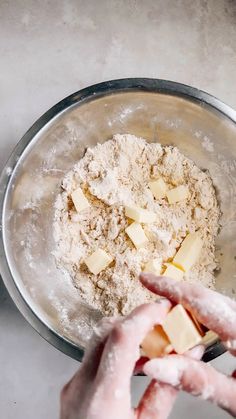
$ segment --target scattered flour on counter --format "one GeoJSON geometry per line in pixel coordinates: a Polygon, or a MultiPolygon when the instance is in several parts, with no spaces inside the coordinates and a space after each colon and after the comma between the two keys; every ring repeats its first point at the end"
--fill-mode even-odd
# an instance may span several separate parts
{"type": "Polygon", "coordinates": [[[88,148],[84,156],[62,180],[62,190],[56,199],[55,208],[54,233],[56,248],[54,253],[58,267],[70,274],[74,285],[79,291],[79,295],[90,305],[106,315],[126,314],[139,304],[157,299],[154,295],[143,287],[138,279],[138,275],[148,261],[153,258],[159,258],[163,264],[174,256],[181,243],[188,232],[199,231],[204,244],[199,261],[183,279],[192,282],[199,282],[208,287],[214,288],[214,271],[217,267],[215,256],[215,238],[218,232],[220,211],[218,206],[212,181],[208,173],[201,170],[175,147],[162,145],[157,143],[148,143],[143,139],[128,134],[122,135],[117,134],[110,140],[93,148],[88,148]],[[124,214],[124,206],[133,203],[157,213],[157,222],[143,226],[149,241],[145,247],[136,250],[124,231],[128,225],[128,221],[124,214]],[[157,179],[160,175],[170,188],[183,184],[188,186],[190,192],[188,200],[169,206],[167,199],[155,200],[148,186],[150,179],[157,179]],[[114,262],[98,275],[90,274],[83,260],[98,248],[102,248],[114,258],[114,262]],[[71,193],[80,186],[90,203],[90,208],[80,213],[75,211],[71,198],[71,193]]]}

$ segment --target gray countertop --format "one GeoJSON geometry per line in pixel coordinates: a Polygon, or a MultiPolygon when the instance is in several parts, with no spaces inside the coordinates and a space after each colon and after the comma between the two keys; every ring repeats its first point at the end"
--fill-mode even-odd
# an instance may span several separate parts
{"type": "MultiPolygon", "coordinates": [[[[209,92],[236,108],[236,86],[235,81],[236,59],[236,3],[232,0],[165,0],[99,0],[29,1],[2,1],[0,1],[0,170],[16,143],[31,124],[45,111],[60,99],[81,88],[99,81],[117,78],[141,76],[169,79],[189,84],[209,92]]],[[[42,339],[27,323],[19,313],[10,299],[0,279],[0,410],[2,419],[37,419],[58,417],[59,391],[76,370],[78,363],[59,352],[42,339]]],[[[170,418],[200,419],[201,415],[214,419],[228,417],[225,413],[206,403],[181,394],[170,418]]],[[[211,363],[223,371],[230,372],[234,369],[233,360],[227,353],[211,363]]],[[[147,382],[147,378],[135,377],[132,382],[133,401],[137,401],[147,382]]]]}

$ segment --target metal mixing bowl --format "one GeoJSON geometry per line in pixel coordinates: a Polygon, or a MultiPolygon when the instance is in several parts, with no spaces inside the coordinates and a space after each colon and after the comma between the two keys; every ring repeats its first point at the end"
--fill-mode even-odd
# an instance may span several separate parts
{"type": "MultiPolygon", "coordinates": [[[[215,185],[222,212],[222,228],[217,241],[217,254],[221,268],[216,278],[216,289],[232,297],[235,293],[236,238],[235,197],[236,154],[236,112],[212,96],[191,87],[168,81],[149,79],[124,79],[99,84],[82,90],[61,101],[42,116],[23,137],[13,152],[0,178],[1,225],[0,240],[0,268],[2,277],[9,292],[19,309],[35,329],[46,339],[60,350],[80,361],[93,326],[102,315],[78,300],[78,293],[72,285],[70,279],[57,270],[52,253],[54,246],[52,230],[54,199],[59,190],[62,177],[81,157],[87,147],[107,140],[115,133],[131,133],[145,138],[149,141],[175,145],[187,156],[194,160],[199,167],[209,170],[215,185]]],[[[219,342],[212,342],[205,353],[205,359],[211,359],[225,351],[219,342]]]]}

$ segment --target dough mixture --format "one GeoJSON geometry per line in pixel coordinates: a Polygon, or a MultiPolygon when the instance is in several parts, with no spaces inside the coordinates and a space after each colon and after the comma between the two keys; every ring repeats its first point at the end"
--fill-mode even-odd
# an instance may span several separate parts
{"type": "Polygon", "coordinates": [[[62,180],[62,190],[56,200],[55,209],[54,233],[56,244],[55,255],[57,266],[70,274],[78,296],[94,308],[99,310],[105,315],[127,314],[135,307],[142,303],[155,300],[156,296],[142,286],[138,278],[146,263],[155,258],[164,269],[164,263],[171,261],[188,233],[198,232],[203,242],[200,257],[188,273],[184,274],[183,281],[199,282],[208,287],[214,288],[214,270],[218,268],[215,256],[215,238],[218,232],[220,211],[217,202],[214,188],[209,173],[201,170],[175,147],[152,143],[128,134],[122,135],[117,134],[110,140],[93,148],[88,148],[84,156],[62,180]],[[132,221],[125,215],[125,207],[134,204],[157,214],[155,222],[141,225],[148,240],[144,246],[137,249],[125,231],[132,221]],[[160,178],[167,184],[168,190],[184,184],[188,189],[188,198],[171,205],[165,197],[155,199],[149,186],[149,182],[160,178]],[[98,274],[91,273],[84,261],[98,249],[102,249],[112,258],[112,262],[98,274]],[[80,187],[91,206],[77,213],[70,195],[80,187]]]}

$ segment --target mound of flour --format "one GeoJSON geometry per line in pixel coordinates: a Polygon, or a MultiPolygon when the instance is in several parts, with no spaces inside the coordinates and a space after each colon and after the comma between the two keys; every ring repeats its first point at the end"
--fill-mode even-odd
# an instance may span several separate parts
{"type": "Polygon", "coordinates": [[[218,206],[212,181],[208,173],[202,171],[176,148],[171,146],[163,146],[157,143],[148,143],[143,139],[128,134],[124,135],[117,134],[110,140],[87,150],[84,156],[62,180],[62,190],[56,199],[55,208],[54,233],[56,248],[54,253],[58,267],[69,272],[78,295],[91,306],[102,311],[104,315],[126,314],[141,303],[155,300],[155,296],[143,287],[138,280],[138,275],[147,261],[154,258],[159,258],[160,262],[164,263],[174,256],[178,247],[188,232],[198,231],[203,239],[204,246],[199,260],[184,279],[191,282],[200,282],[207,287],[214,288],[214,271],[217,267],[215,256],[215,238],[218,232],[220,211],[218,206]],[[124,214],[124,206],[132,203],[153,211],[158,215],[156,223],[144,225],[144,230],[149,239],[148,244],[143,248],[136,250],[124,231],[128,225],[128,221],[124,214]],[[166,199],[155,201],[147,183],[160,175],[171,188],[183,184],[187,185],[190,191],[188,200],[170,206],[166,199]],[[102,248],[114,258],[112,265],[97,275],[90,274],[83,260],[98,248],[102,248]],[[78,214],[73,207],[70,195],[77,187],[81,187],[91,204],[90,208],[78,214]]]}

